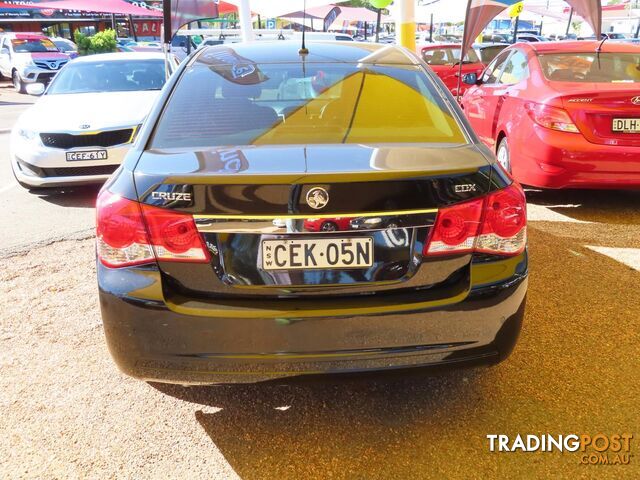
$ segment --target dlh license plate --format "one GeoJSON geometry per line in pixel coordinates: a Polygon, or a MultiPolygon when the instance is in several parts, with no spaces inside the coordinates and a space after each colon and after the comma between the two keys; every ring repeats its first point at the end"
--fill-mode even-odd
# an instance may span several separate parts
{"type": "Polygon", "coordinates": [[[106,160],[108,157],[107,150],[90,150],[88,151],[66,152],[66,161],[101,160],[106,160]]]}
{"type": "Polygon", "coordinates": [[[625,119],[613,118],[612,130],[615,132],[628,133],[640,133],[640,118],[623,118],[625,119]]]}
{"type": "Polygon", "coordinates": [[[262,270],[326,269],[353,268],[365,268],[373,265],[373,240],[370,236],[365,238],[300,239],[282,240],[263,240],[261,245],[262,255],[262,270]]]}

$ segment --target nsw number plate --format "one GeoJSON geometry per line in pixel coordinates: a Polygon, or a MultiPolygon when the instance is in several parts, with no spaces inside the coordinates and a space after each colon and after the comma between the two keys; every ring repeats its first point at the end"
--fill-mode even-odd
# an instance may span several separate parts
{"type": "Polygon", "coordinates": [[[640,133],[640,118],[631,118],[617,119],[613,119],[612,129],[614,132],[629,133],[640,133]]]}
{"type": "Polygon", "coordinates": [[[66,160],[69,161],[97,160],[105,160],[109,157],[106,150],[90,150],[88,151],[66,152],[66,160]]]}
{"type": "Polygon", "coordinates": [[[301,239],[283,240],[263,240],[261,245],[262,251],[262,270],[326,269],[351,268],[365,268],[373,265],[373,238],[366,238],[301,239]]]}

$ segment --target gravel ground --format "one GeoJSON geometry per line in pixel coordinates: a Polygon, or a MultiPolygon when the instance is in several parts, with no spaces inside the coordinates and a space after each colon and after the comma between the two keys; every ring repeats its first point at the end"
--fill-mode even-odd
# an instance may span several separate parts
{"type": "Polygon", "coordinates": [[[354,378],[323,377],[312,381],[250,385],[187,388],[138,382],[118,373],[106,349],[98,309],[92,239],[60,241],[0,260],[0,478],[438,478],[503,476],[507,478],[640,478],[640,356],[639,271],[585,246],[640,248],[640,196],[633,194],[534,194],[535,203],[569,218],[568,222],[536,220],[530,227],[531,277],[526,323],[519,343],[510,360],[496,367],[427,375],[423,372],[410,375],[354,378]],[[577,453],[490,453],[486,434],[599,433],[634,433],[630,466],[583,466],[577,453]]]}

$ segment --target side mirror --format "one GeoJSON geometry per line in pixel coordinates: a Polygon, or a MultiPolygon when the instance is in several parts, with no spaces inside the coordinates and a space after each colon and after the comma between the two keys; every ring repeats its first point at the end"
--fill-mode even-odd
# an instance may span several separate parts
{"type": "Polygon", "coordinates": [[[186,43],[185,41],[181,41],[179,44],[179,47],[186,47],[186,43]]]}
{"type": "Polygon", "coordinates": [[[40,96],[44,94],[45,90],[45,85],[41,83],[33,83],[31,84],[27,84],[26,86],[26,90],[29,95],[38,96],[40,96]]]}
{"type": "Polygon", "coordinates": [[[475,85],[479,84],[479,82],[478,77],[476,73],[470,73],[463,75],[462,80],[463,83],[469,85],[475,85]]]}
{"type": "Polygon", "coordinates": [[[11,54],[8,47],[2,47],[2,49],[0,49],[0,54],[7,55],[11,54]]]}

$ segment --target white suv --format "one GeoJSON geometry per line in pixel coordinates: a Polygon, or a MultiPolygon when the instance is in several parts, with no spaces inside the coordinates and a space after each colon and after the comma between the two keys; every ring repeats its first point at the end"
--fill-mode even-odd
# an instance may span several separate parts
{"type": "Polygon", "coordinates": [[[26,83],[39,83],[48,84],[53,77],[70,59],[69,55],[62,53],[50,39],[40,33],[9,33],[0,36],[0,74],[12,80],[16,91],[26,93],[26,83]]]}

